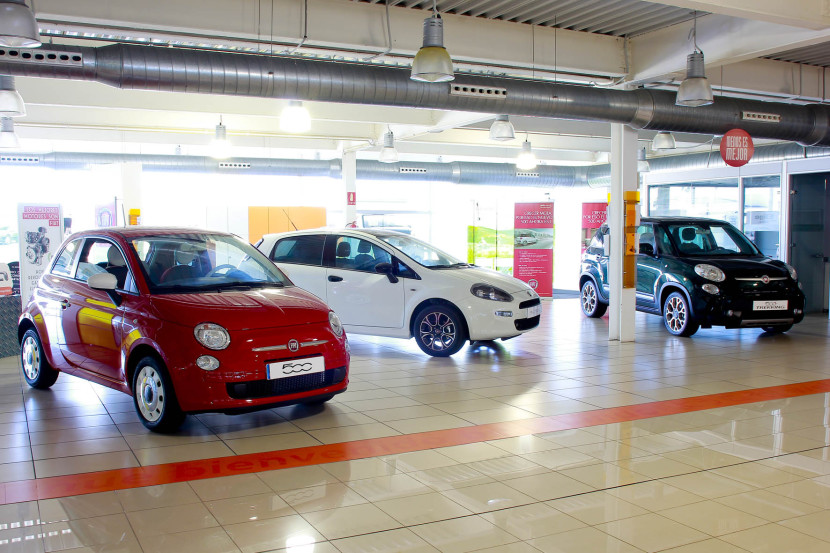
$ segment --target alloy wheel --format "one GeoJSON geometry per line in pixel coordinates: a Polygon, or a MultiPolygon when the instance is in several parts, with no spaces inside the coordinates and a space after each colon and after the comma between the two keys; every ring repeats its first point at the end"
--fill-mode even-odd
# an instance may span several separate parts
{"type": "Polygon", "coordinates": [[[143,366],[139,374],[137,380],[137,386],[135,391],[138,407],[143,417],[150,422],[155,422],[164,414],[165,396],[164,384],[160,374],[152,366],[143,366]]]}
{"type": "Polygon", "coordinates": [[[422,318],[419,326],[419,330],[421,341],[431,349],[438,352],[450,349],[455,342],[457,337],[457,328],[455,323],[447,314],[440,312],[430,312],[422,318]]]}
{"type": "Polygon", "coordinates": [[[597,299],[596,291],[593,285],[589,282],[583,286],[581,298],[583,312],[587,314],[593,313],[596,307],[597,299]]]}
{"type": "Polygon", "coordinates": [[[666,323],[672,332],[677,333],[682,332],[687,322],[687,310],[685,302],[679,297],[675,296],[670,298],[666,304],[665,312],[664,316],[665,316],[666,323]]]}

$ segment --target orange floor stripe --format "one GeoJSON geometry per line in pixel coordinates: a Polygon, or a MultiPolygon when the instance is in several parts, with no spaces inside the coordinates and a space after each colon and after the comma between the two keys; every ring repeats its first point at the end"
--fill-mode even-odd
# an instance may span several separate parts
{"type": "Polygon", "coordinates": [[[830,392],[830,379],[663,401],[523,420],[341,443],[193,461],[12,482],[0,484],[0,504],[7,504],[179,482],[382,456],[533,434],[631,421],[730,406],[830,392]]]}

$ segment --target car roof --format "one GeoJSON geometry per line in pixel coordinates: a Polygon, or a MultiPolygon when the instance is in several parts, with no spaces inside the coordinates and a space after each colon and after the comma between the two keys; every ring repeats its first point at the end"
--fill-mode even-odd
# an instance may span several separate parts
{"type": "Polygon", "coordinates": [[[227,236],[232,236],[227,232],[179,227],[157,227],[135,226],[129,226],[127,227],[111,227],[96,229],[91,229],[74,233],[73,237],[78,238],[91,235],[100,235],[119,236],[125,239],[128,239],[145,236],[156,236],[190,234],[209,234],[227,236]]]}
{"type": "Polygon", "coordinates": [[[291,231],[280,233],[273,233],[264,235],[262,239],[280,238],[290,236],[295,236],[313,234],[323,234],[327,235],[334,234],[341,234],[359,237],[370,237],[381,238],[391,236],[409,236],[400,232],[387,229],[377,228],[319,228],[303,230],[291,231]]]}
{"type": "Polygon", "coordinates": [[[717,219],[701,217],[675,216],[668,216],[664,217],[645,217],[641,219],[643,222],[662,223],[687,223],[685,224],[702,222],[707,223],[727,223],[727,221],[717,219]]]}

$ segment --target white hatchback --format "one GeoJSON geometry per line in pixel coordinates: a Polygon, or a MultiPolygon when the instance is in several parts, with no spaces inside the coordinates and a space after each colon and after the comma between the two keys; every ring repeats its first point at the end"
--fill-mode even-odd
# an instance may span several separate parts
{"type": "Polygon", "coordinates": [[[449,356],[460,350],[464,342],[512,338],[538,326],[542,310],[540,298],[526,283],[509,276],[462,262],[424,242],[405,234],[386,230],[325,230],[321,229],[266,235],[257,245],[296,285],[320,297],[338,314],[348,332],[409,339],[414,336],[422,351],[434,356],[449,356]]]}

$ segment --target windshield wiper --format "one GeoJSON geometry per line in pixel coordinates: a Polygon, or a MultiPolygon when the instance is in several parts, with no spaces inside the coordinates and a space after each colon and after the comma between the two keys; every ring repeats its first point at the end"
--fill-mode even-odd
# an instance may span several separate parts
{"type": "Polygon", "coordinates": [[[218,291],[230,289],[248,290],[249,289],[269,287],[284,287],[284,284],[277,282],[249,281],[251,282],[239,281],[234,282],[220,283],[217,284],[205,286],[205,289],[218,291]]]}
{"type": "Polygon", "coordinates": [[[450,264],[444,264],[428,266],[428,268],[433,269],[440,269],[457,268],[474,267],[474,265],[469,263],[461,262],[450,264]]]}

